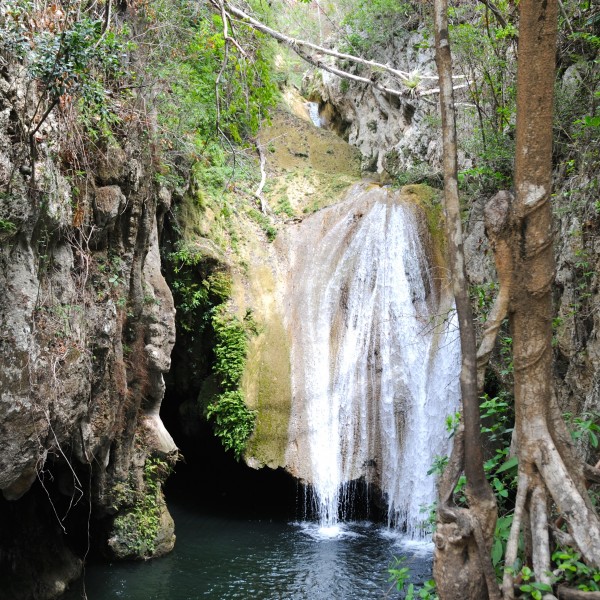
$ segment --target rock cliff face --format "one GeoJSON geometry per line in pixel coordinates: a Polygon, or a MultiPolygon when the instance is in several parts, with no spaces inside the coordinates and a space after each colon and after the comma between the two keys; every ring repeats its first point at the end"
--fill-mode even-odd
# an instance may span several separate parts
{"type": "Polygon", "coordinates": [[[78,574],[81,564],[72,552],[87,548],[90,534],[108,554],[136,559],[168,552],[174,544],[173,524],[165,505],[160,486],[177,454],[176,446],[157,415],[164,392],[163,373],[168,370],[174,337],[174,308],[171,294],[161,274],[157,239],[162,217],[170,204],[170,194],[153,182],[152,158],[142,130],[132,125],[126,137],[101,147],[87,147],[85,163],[51,117],[41,124],[34,138],[27,135],[22,125],[32,118],[38,91],[18,65],[8,65],[0,73],[0,331],[0,487],[2,491],[0,567],[1,598],[47,598],[62,593],[66,582],[78,574]],[[31,572],[40,574],[32,583],[31,572]]]}
{"type": "MultiPolygon", "coordinates": [[[[363,171],[385,173],[395,177],[405,177],[410,173],[416,180],[406,179],[406,183],[414,183],[417,179],[439,181],[441,177],[441,138],[439,132],[439,118],[436,95],[418,96],[422,88],[432,88],[432,80],[437,73],[433,48],[427,43],[425,29],[418,29],[400,34],[391,47],[378,49],[377,59],[380,63],[392,65],[398,69],[413,74],[412,91],[408,90],[404,97],[391,96],[373,88],[343,80],[334,75],[324,72],[315,78],[309,78],[309,85],[320,101],[320,110],[325,122],[344,136],[350,143],[361,151],[363,171]]],[[[460,151],[459,160],[462,167],[469,166],[468,157],[460,151]]],[[[456,117],[460,123],[464,116],[460,109],[456,117]]],[[[396,83],[384,82],[392,87],[397,87],[396,83]]]]}

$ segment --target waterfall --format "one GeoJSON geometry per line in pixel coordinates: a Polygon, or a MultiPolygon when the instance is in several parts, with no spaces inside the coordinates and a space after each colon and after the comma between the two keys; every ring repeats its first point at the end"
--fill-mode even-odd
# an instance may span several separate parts
{"type": "Polygon", "coordinates": [[[310,119],[316,127],[323,127],[323,122],[319,114],[319,103],[310,101],[305,103],[306,105],[310,119]]]}
{"type": "Polygon", "coordinates": [[[313,215],[315,222],[298,233],[292,304],[292,356],[293,418],[290,430],[293,458],[299,475],[310,484],[322,527],[335,526],[351,500],[352,483],[362,478],[367,485],[375,485],[387,502],[388,525],[403,528],[411,538],[423,537],[421,523],[426,517],[420,510],[435,500],[435,480],[426,474],[436,455],[448,452],[448,435],[445,429],[445,417],[455,412],[458,402],[459,347],[456,323],[429,255],[431,244],[417,206],[406,201],[399,192],[365,184],[355,187],[346,202],[313,215]]]}

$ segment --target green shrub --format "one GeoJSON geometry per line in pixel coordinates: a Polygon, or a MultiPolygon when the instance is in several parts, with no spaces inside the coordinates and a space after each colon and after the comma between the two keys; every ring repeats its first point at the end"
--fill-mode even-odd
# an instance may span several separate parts
{"type": "Polygon", "coordinates": [[[23,60],[30,78],[38,81],[44,94],[37,106],[30,126],[34,132],[39,128],[57,103],[75,102],[79,109],[80,117],[87,131],[92,137],[111,134],[111,127],[119,121],[115,108],[115,97],[122,95],[114,84],[126,76],[125,57],[132,46],[126,41],[129,34],[127,27],[123,25],[118,31],[108,28],[105,32],[103,21],[93,12],[93,8],[86,9],[79,3],[58,2],[50,7],[35,0],[18,0],[10,3],[0,22],[0,50],[13,54],[23,60]]]}
{"type": "Polygon", "coordinates": [[[163,177],[176,177],[182,159],[198,163],[194,175],[201,188],[210,193],[222,193],[224,187],[233,177],[239,174],[241,157],[235,146],[243,146],[257,131],[261,121],[278,100],[278,90],[273,80],[272,55],[272,42],[262,35],[247,28],[236,30],[236,39],[246,52],[244,57],[234,45],[226,46],[221,18],[206,4],[185,0],[175,3],[164,0],[150,0],[141,11],[149,26],[143,43],[148,52],[147,77],[162,82],[154,102],[159,121],[158,142],[163,161],[163,177]]]}
{"type": "Polygon", "coordinates": [[[216,396],[212,402],[208,405],[206,413],[208,418],[213,424],[215,434],[220,440],[226,450],[232,450],[235,456],[239,460],[254,429],[256,418],[256,412],[251,410],[246,406],[241,391],[235,390],[225,392],[216,396]]]}
{"type": "Polygon", "coordinates": [[[239,383],[245,368],[248,343],[248,334],[244,325],[237,317],[226,314],[224,310],[215,312],[212,321],[216,342],[214,349],[215,359],[213,370],[223,388],[228,391],[234,390],[239,383]]]}

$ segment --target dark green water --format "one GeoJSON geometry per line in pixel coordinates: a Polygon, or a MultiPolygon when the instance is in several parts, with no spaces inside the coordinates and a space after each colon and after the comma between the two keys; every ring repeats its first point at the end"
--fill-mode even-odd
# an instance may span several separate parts
{"type": "MultiPolygon", "coordinates": [[[[394,556],[407,556],[407,565],[413,569],[415,583],[431,577],[431,552],[427,546],[403,544],[398,536],[377,525],[366,523],[345,524],[335,532],[323,532],[314,524],[280,521],[238,519],[176,504],[170,508],[176,523],[177,544],[173,553],[164,558],[143,563],[88,565],[85,578],[85,589],[88,600],[185,600],[200,599],[223,600],[347,600],[394,599],[400,597],[387,581],[387,569],[394,556]]],[[[80,581],[63,599],[71,600],[84,598],[80,581]]]]}

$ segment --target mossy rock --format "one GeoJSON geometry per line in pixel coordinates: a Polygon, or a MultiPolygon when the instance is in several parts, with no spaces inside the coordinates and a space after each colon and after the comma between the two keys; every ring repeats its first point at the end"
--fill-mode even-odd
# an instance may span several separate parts
{"type": "Polygon", "coordinates": [[[285,466],[285,456],[288,440],[288,430],[291,408],[291,388],[290,347],[286,332],[280,319],[273,317],[264,327],[262,331],[251,343],[243,383],[246,401],[250,408],[257,411],[257,419],[254,433],[248,442],[245,454],[246,463],[255,468],[259,468],[265,465],[273,469],[285,466]]]}
{"type": "Polygon", "coordinates": [[[285,197],[286,213],[290,217],[290,209],[297,216],[314,211],[337,202],[345,191],[354,183],[360,180],[360,152],[348,144],[333,132],[319,128],[283,108],[276,111],[269,126],[262,128],[259,138],[264,149],[267,161],[268,185],[264,191],[271,207],[276,210],[285,197]]]}

